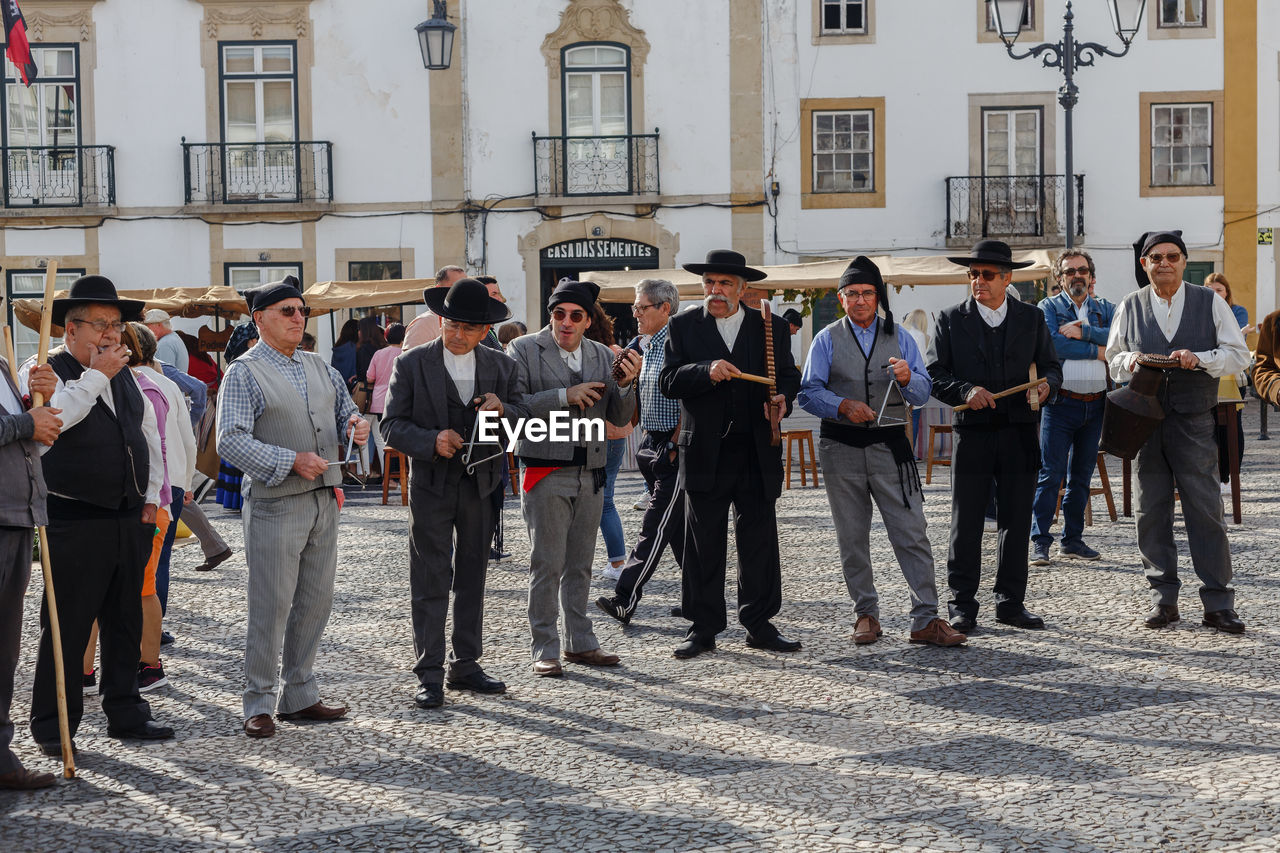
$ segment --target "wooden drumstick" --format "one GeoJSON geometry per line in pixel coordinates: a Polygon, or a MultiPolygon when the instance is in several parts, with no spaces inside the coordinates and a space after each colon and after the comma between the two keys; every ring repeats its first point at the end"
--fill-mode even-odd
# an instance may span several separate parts
{"type": "MultiPolygon", "coordinates": [[[[1039,394],[1037,393],[1030,396],[1029,404],[1032,412],[1038,412],[1040,407],[1039,394]]],[[[1031,383],[1039,384],[1037,368],[1034,362],[1029,366],[1029,379],[1031,383]]]]}
{"type": "MultiPolygon", "coordinates": [[[[1041,380],[1035,380],[994,393],[992,398],[999,399],[1023,391],[1036,387],[1041,384],[1041,380]]],[[[971,409],[969,402],[958,406],[954,407],[954,411],[959,412],[971,409]]]]}

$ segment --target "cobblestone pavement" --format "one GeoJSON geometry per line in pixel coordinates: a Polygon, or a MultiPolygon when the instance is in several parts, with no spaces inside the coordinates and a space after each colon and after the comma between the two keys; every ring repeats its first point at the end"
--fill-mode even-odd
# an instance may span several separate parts
{"type": "MultiPolygon", "coordinates": [[[[1130,520],[1109,523],[1100,497],[1087,539],[1105,558],[1033,569],[1029,605],[1048,619],[1048,631],[1028,632],[997,626],[985,599],[980,631],[964,649],[909,646],[906,591],[881,527],[872,533],[886,636],[874,645],[857,648],[824,492],[811,488],[786,491],[779,505],[786,602],[776,622],[805,648],[792,656],[750,650],[738,625],[726,631],[716,652],[682,663],[670,655],[684,624],[667,613],[679,594],[673,563],[660,569],[631,627],[596,618],[602,645],[624,657],[621,668],[601,670],[569,665],[563,679],[536,679],[528,670],[525,561],[528,545],[517,506],[509,500],[505,515],[513,561],[490,570],[484,665],[511,688],[500,698],[450,692],[443,710],[416,710],[408,612],[406,510],[380,506],[380,493],[354,494],[342,517],[337,599],[317,665],[324,699],[350,703],[348,720],[322,725],[283,724],[273,740],[251,741],[239,731],[246,585],[238,517],[211,512],[238,555],[210,574],[194,574],[198,548],[178,552],[167,627],[178,637],[163,659],[172,684],[149,695],[157,719],[177,727],[176,741],[140,745],[107,739],[101,710],[89,709],[79,735],[78,779],[35,794],[0,793],[0,840],[6,850],[413,849],[540,850],[1274,850],[1280,847],[1280,572],[1280,469],[1271,443],[1247,446],[1245,525],[1230,528],[1244,637],[1230,637],[1203,628],[1185,548],[1184,620],[1173,630],[1148,631],[1140,623],[1147,602],[1130,520]]],[[[948,474],[945,470],[925,492],[934,556],[944,570],[949,514],[948,474]]],[[[39,570],[29,595],[14,717],[27,717],[39,570]]],[[[639,523],[637,476],[623,474],[617,499],[630,541],[639,523]]],[[[20,722],[15,747],[29,767],[54,771],[55,762],[38,754],[20,722]]],[[[986,537],[986,558],[993,561],[995,536],[986,537]]]]}

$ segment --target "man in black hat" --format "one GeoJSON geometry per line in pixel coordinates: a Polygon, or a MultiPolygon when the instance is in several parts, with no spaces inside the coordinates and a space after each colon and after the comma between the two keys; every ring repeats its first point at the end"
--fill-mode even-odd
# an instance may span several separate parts
{"type": "MultiPolygon", "coordinates": [[[[136,686],[142,627],[141,591],[165,469],[155,413],[127,365],[130,351],[121,344],[122,320],[139,320],[144,302],[119,299],[112,281],[92,274],[73,281],[67,298],[53,300],[51,322],[66,327],[63,351],[48,360],[59,380],[49,405],[62,410],[63,429],[57,443],[43,450],[42,467],[48,488],[49,554],[60,623],[66,685],[80,684],[80,651],[86,647],[93,623],[98,620],[101,651],[100,691],[110,737],[160,740],[173,737],[173,729],[157,724],[136,686]]],[[[52,641],[46,606],[41,612],[41,633],[32,695],[31,732],[45,754],[61,754],[52,641]]],[[[70,731],[74,735],[84,711],[81,690],[66,690],[70,731]]]]}
{"type": "Polygon", "coordinates": [[[1194,570],[1201,581],[1200,595],[1204,610],[1203,625],[1236,635],[1246,628],[1235,612],[1231,559],[1218,484],[1214,410],[1218,400],[1218,378],[1241,371],[1249,361],[1249,350],[1229,306],[1209,288],[1188,284],[1182,278],[1187,262],[1187,250],[1180,231],[1148,232],[1134,244],[1140,290],[1128,295],[1115,311],[1105,352],[1113,380],[1127,383],[1141,354],[1176,357],[1181,368],[1168,370],[1161,401],[1166,416],[1137,454],[1135,474],[1136,524],[1138,545],[1153,598],[1144,625],[1156,629],[1179,621],[1177,555],[1173,534],[1175,486],[1179,495],[1194,570]]]}
{"type": "Polygon", "coordinates": [[[984,514],[994,480],[998,513],[997,567],[994,587],[996,621],[1022,628],[1043,629],[1044,620],[1025,609],[1032,502],[1040,461],[1037,414],[1029,405],[1033,395],[1041,404],[1061,382],[1061,370],[1043,314],[1034,306],[1006,297],[1014,269],[1029,266],[1031,262],[1014,262],[1008,245],[1000,241],[981,240],[967,257],[949,257],[949,261],[967,267],[972,298],[941,311],[927,361],[935,398],[954,407],[966,403],[970,409],[956,414],[952,474],[952,520],[948,567],[952,627],[968,635],[976,629],[984,514]],[[1026,392],[995,398],[994,393],[1028,383],[1030,367],[1036,368],[1039,385],[1026,392]]]}
{"type": "Polygon", "coordinates": [[[331,609],[336,569],[338,506],[334,489],[342,482],[339,468],[349,436],[362,447],[369,436],[369,423],[360,417],[340,374],[319,356],[299,349],[308,313],[295,276],[253,290],[252,317],[261,341],[236,359],[228,369],[220,390],[217,424],[219,454],[244,472],[244,534],[248,581],[248,598],[243,729],[250,738],[274,736],[273,710],[281,720],[331,721],[345,716],[347,708],[322,704],[313,667],[319,643],[331,609]]]}
{"type": "Polygon", "coordinates": [[[410,580],[416,661],[414,671],[421,685],[414,702],[423,709],[443,705],[443,686],[485,693],[504,693],[506,685],[484,673],[478,662],[482,652],[482,622],[486,571],[497,518],[492,494],[501,489],[502,447],[493,443],[466,445],[479,432],[478,411],[513,420],[528,414],[514,395],[515,362],[500,351],[481,345],[493,324],[510,318],[510,311],[476,279],[463,278],[447,289],[431,288],[424,291],[425,304],[442,320],[441,337],[401,355],[394,365],[381,429],[387,444],[412,459],[410,490],[410,580]],[[445,628],[451,590],[454,596],[452,646],[445,672],[445,628]]]}
{"type": "Polygon", "coordinates": [[[546,426],[574,421],[568,440],[561,440],[549,431],[541,436],[525,433],[515,447],[522,474],[522,509],[532,543],[528,610],[532,637],[533,672],[540,676],[561,676],[561,643],[557,624],[563,604],[566,661],[598,666],[618,665],[619,656],[602,651],[586,612],[596,540],[602,509],[606,458],[604,419],[618,426],[627,425],[635,406],[634,382],[641,363],[639,354],[629,349],[619,367],[619,379],[613,376],[614,353],[606,346],[584,338],[600,288],[592,282],[563,281],[553,290],[547,304],[552,320],[540,332],[512,340],[509,349],[518,366],[516,393],[533,418],[546,426]]]}
{"type": "Polygon", "coordinates": [[[854,643],[871,644],[882,635],[869,546],[873,499],[881,515],[912,597],[910,642],[955,647],[967,639],[938,616],[934,563],[928,537],[914,455],[905,430],[909,404],[921,407],[929,398],[932,385],[919,350],[910,335],[894,322],[885,285],[877,266],[868,257],[858,256],[849,265],[838,282],[837,297],[846,314],[816,334],[804,370],[798,402],[805,410],[821,419],[819,451],[846,584],[856,608],[854,643]]]}
{"type": "Polygon", "coordinates": [[[678,440],[681,476],[686,492],[686,523],[682,578],[682,615],[692,622],[684,641],[673,650],[676,657],[691,658],[715,647],[715,637],[726,628],[725,592],[728,511],[732,503],[738,560],[738,618],[746,629],[748,646],[782,652],[799,651],[801,643],[784,638],[771,620],[781,608],[781,576],[775,505],[782,488],[781,448],[771,445],[772,426],[789,410],[801,380],[792,358],[787,321],[772,315],[767,331],[762,315],[741,305],[747,282],[763,280],[767,273],[746,265],[744,256],[732,250],[711,250],[703,264],[684,264],[685,269],[703,277],[704,308],[679,314],[670,321],[660,385],[663,395],[681,401],[681,423],[678,440]],[[766,346],[774,351],[777,393],[771,398],[765,385],[734,378],[742,374],[766,374],[766,346]]]}

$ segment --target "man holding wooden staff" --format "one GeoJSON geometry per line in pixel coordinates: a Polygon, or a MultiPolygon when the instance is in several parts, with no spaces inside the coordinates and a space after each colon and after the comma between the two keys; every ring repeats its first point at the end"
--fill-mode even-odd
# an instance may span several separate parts
{"type": "Polygon", "coordinates": [[[678,439],[681,480],[686,492],[685,544],[682,565],[682,613],[692,624],[684,641],[673,650],[677,658],[691,658],[715,648],[715,636],[726,628],[725,585],[728,512],[732,503],[739,570],[738,616],[751,647],[782,652],[799,651],[801,642],[785,639],[771,621],[781,608],[781,576],[775,505],[782,489],[782,449],[773,442],[776,427],[799,389],[800,375],[791,356],[789,325],[780,317],[762,318],[762,313],[748,310],[740,303],[748,282],[765,279],[765,272],[747,266],[743,254],[724,249],[708,252],[705,263],[684,265],[684,269],[702,276],[705,307],[677,315],[669,321],[665,361],[659,381],[663,395],[681,402],[681,422],[678,439]],[[752,380],[771,373],[763,384],[752,380]]]}
{"type": "Polygon", "coordinates": [[[948,562],[949,606],[953,629],[968,635],[976,629],[984,513],[995,480],[999,535],[994,590],[997,622],[1025,629],[1044,629],[1044,620],[1026,609],[1024,602],[1027,584],[1031,506],[1040,465],[1038,408],[1061,383],[1061,370],[1044,317],[1034,305],[1006,298],[1013,269],[1029,266],[1031,262],[1014,262],[1008,244],[986,239],[976,244],[968,257],[950,257],[949,261],[968,268],[972,298],[941,311],[927,361],[935,398],[957,407],[952,465],[952,524],[948,562]]]}

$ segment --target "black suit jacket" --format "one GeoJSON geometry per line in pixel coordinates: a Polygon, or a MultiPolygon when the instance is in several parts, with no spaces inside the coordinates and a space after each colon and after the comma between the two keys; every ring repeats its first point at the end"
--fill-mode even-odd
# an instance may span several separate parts
{"type": "MultiPolygon", "coordinates": [[[[981,386],[993,393],[1028,382],[1030,366],[1035,363],[1039,378],[1048,382],[1053,391],[1061,385],[1061,369],[1043,313],[1035,306],[1009,298],[1005,324],[1004,364],[989,372],[983,342],[988,327],[978,312],[976,302],[971,298],[964,302],[944,309],[938,316],[935,333],[929,349],[928,370],[933,381],[933,395],[943,402],[953,406],[964,404],[972,387],[981,386]],[[987,379],[988,373],[995,373],[995,382],[987,379]]],[[[1024,394],[1018,393],[997,401],[998,409],[967,410],[956,414],[956,424],[960,426],[992,423],[997,419],[996,412],[1003,413],[1010,422],[1036,422],[1037,414],[1032,412],[1024,394]]]]}
{"type": "MultiPolygon", "coordinates": [[[[732,353],[727,349],[713,318],[704,307],[678,314],[670,320],[659,386],[664,396],[681,401],[681,425],[678,437],[684,489],[690,492],[708,491],[714,486],[718,474],[719,444],[727,426],[731,405],[731,382],[743,383],[749,391],[752,411],[752,434],[764,479],[767,498],[775,501],[782,491],[782,448],[770,446],[771,430],[763,412],[768,399],[767,385],[734,379],[713,384],[709,372],[713,361],[724,358],[745,373],[766,374],[765,331],[762,315],[742,304],[738,309],[746,312],[732,353]]],[[[777,391],[785,396],[788,415],[800,385],[800,375],[791,353],[789,325],[780,316],[771,316],[777,391]]]]}
{"type": "MultiPolygon", "coordinates": [[[[395,360],[380,428],[388,445],[412,458],[413,485],[441,495],[446,484],[449,460],[435,457],[435,444],[438,434],[448,428],[447,384],[453,383],[444,366],[442,340],[438,338],[404,353],[395,360]]],[[[503,352],[477,345],[474,398],[491,391],[501,400],[505,408],[504,419],[513,420],[530,414],[513,391],[517,364],[503,352]]],[[[474,471],[480,495],[487,495],[500,486],[502,456],[481,463],[474,471]]],[[[505,448],[506,436],[499,427],[499,441],[505,448]]]]}

